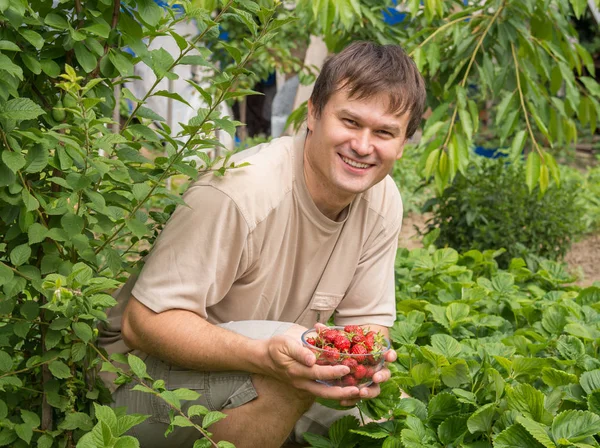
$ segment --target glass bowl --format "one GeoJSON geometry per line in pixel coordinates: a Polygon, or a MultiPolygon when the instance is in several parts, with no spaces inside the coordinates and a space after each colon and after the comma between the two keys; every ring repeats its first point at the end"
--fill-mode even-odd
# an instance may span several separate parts
{"type": "MultiPolygon", "coordinates": [[[[351,353],[352,348],[339,350],[334,348],[333,342],[324,342],[328,345],[323,348],[312,345],[319,340],[325,341],[324,336],[325,332],[329,330],[341,330],[346,335],[352,337],[353,333],[347,333],[343,330],[349,327],[333,326],[318,331],[314,328],[306,331],[301,336],[302,344],[313,352],[316,357],[318,365],[347,365],[350,369],[350,373],[341,378],[329,380],[316,380],[320,383],[330,386],[338,386],[342,387],[355,386],[360,388],[369,386],[373,383],[372,376],[378,371],[382,369],[385,363],[385,355],[391,349],[390,341],[381,335],[377,337],[377,341],[373,345],[372,352],[366,349],[367,353],[351,353]]],[[[352,340],[348,339],[351,347],[355,345],[361,345],[365,346],[364,343],[355,344],[352,340]]]]}

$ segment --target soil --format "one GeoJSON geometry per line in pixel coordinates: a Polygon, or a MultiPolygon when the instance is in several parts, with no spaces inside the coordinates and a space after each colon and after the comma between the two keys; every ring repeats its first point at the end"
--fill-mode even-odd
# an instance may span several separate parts
{"type": "MultiPolygon", "coordinates": [[[[568,264],[570,270],[580,277],[576,284],[583,287],[592,285],[595,282],[600,282],[600,231],[599,233],[588,235],[573,244],[564,261],[568,264]]],[[[423,247],[421,242],[421,238],[417,229],[424,230],[426,226],[428,215],[410,214],[404,218],[402,229],[399,241],[400,247],[411,249],[423,247]]]]}

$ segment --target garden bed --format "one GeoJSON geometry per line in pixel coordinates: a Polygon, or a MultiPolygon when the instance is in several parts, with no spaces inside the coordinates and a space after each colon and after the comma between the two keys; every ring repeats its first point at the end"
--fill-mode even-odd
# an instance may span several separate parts
{"type": "MultiPolygon", "coordinates": [[[[600,282],[600,233],[585,235],[581,240],[573,244],[565,259],[571,269],[576,272],[580,272],[584,277],[576,283],[580,286],[591,286],[595,281],[600,282]]],[[[404,219],[399,241],[400,247],[411,249],[422,247],[421,239],[415,226],[424,232],[428,216],[426,215],[412,213],[407,216],[404,219]]]]}

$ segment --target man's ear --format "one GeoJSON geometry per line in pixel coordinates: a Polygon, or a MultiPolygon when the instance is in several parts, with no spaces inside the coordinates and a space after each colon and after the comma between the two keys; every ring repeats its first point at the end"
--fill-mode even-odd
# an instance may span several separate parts
{"type": "Polygon", "coordinates": [[[307,107],[308,111],[307,116],[307,129],[312,132],[315,120],[314,115],[314,107],[312,102],[310,98],[307,102],[307,107]]]}
{"type": "Polygon", "coordinates": [[[396,160],[399,160],[403,155],[403,153],[407,139],[405,138],[398,152],[397,153],[396,160]]]}

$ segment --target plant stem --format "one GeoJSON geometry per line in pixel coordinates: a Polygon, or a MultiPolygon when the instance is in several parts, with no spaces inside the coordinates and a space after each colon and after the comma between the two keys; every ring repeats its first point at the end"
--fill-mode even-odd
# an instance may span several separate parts
{"type": "MultiPolygon", "coordinates": [[[[505,7],[504,1],[490,20],[486,28],[478,41],[469,61],[467,68],[460,85],[463,87],[466,85],[467,79],[475,59],[481,46],[491,27],[496,20],[500,13],[505,7]]],[[[455,107],[446,139],[442,148],[446,148],[448,144],[451,137],[453,128],[456,118],[458,110],[458,107],[455,107]]]]}
{"type": "Polygon", "coordinates": [[[526,121],[526,125],[534,145],[534,147],[539,154],[543,161],[544,157],[542,151],[541,151],[533,133],[533,131],[529,119],[527,110],[525,104],[524,97],[521,86],[520,79],[520,72],[518,60],[516,53],[515,48],[513,43],[511,43],[511,49],[514,62],[517,82],[517,87],[519,94],[521,106],[526,121]]]}
{"type": "Polygon", "coordinates": [[[422,42],[409,53],[409,57],[413,57],[415,51],[416,51],[421,48],[428,42],[433,39],[436,35],[450,26],[458,22],[463,21],[472,16],[464,16],[447,23],[443,25],[438,28],[422,42]]]}
{"type": "Polygon", "coordinates": [[[26,368],[19,370],[6,373],[2,375],[0,375],[0,379],[17,374],[26,372],[31,370],[39,366],[42,366],[58,359],[59,358],[58,356],[49,360],[35,364],[27,368],[26,368]]]}

